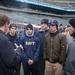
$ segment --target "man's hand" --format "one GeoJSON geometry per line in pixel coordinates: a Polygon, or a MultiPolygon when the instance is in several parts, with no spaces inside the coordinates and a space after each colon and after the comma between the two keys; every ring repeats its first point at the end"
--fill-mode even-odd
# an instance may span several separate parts
{"type": "Polygon", "coordinates": [[[29,65],[31,65],[35,62],[33,60],[29,59],[28,62],[29,65]]]}
{"type": "Polygon", "coordinates": [[[19,47],[23,50],[24,50],[22,44],[21,46],[21,43],[19,47]]]}
{"type": "Polygon", "coordinates": [[[18,48],[22,48],[20,49],[24,50],[22,45],[18,46],[15,42],[15,48],[16,46],[15,52],[18,48]]]}
{"type": "Polygon", "coordinates": [[[15,43],[14,44],[17,50],[19,47],[16,43],[15,43]]]}

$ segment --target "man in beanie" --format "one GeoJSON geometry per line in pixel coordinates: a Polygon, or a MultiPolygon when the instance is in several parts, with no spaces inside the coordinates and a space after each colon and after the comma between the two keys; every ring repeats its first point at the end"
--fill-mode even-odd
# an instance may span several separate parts
{"type": "Polygon", "coordinates": [[[63,71],[62,65],[63,65],[65,59],[66,51],[66,36],[60,33],[59,34],[58,27],[58,21],[56,20],[54,20],[50,22],[50,31],[45,37],[44,48],[44,52],[45,66],[45,75],[62,75],[63,71]]]}
{"type": "MultiPolygon", "coordinates": [[[[7,36],[12,43],[12,44],[14,48],[15,50],[16,48],[16,46],[14,46],[19,44],[17,43],[21,40],[18,40],[18,35],[16,34],[17,30],[17,28],[16,24],[12,23],[11,25],[10,23],[9,29],[9,33],[8,31],[7,36]]],[[[16,67],[16,75],[20,75],[20,71],[21,61],[16,67]]]]}
{"type": "Polygon", "coordinates": [[[39,40],[34,34],[34,29],[32,25],[30,24],[29,23],[26,27],[26,31],[24,35],[21,40],[21,45],[23,46],[24,50],[25,54],[24,52],[24,57],[22,61],[23,65],[24,73],[24,75],[30,75],[32,72],[32,75],[38,75],[37,68],[37,64],[38,60],[39,52],[40,45],[39,40]]]}
{"type": "Polygon", "coordinates": [[[8,31],[7,36],[10,40],[11,41],[14,48],[15,50],[15,42],[17,45],[17,34],[16,33],[17,29],[16,24],[12,23],[11,25],[10,23],[9,29],[9,33],[8,31]]]}
{"type": "Polygon", "coordinates": [[[48,19],[45,19],[41,20],[41,29],[36,32],[38,33],[34,34],[39,38],[40,42],[40,46],[41,44],[40,49],[39,57],[38,64],[38,75],[44,75],[45,66],[45,62],[43,58],[44,46],[44,39],[45,35],[49,32],[49,23],[48,19]]]}
{"type": "Polygon", "coordinates": [[[69,32],[72,37],[73,37],[73,41],[68,45],[67,56],[65,64],[65,74],[63,75],[75,75],[75,18],[73,18],[69,20],[70,27],[69,28],[69,32]]]}
{"type": "Polygon", "coordinates": [[[10,23],[9,30],[13,27],[17,28],[16,24],[12,23],[11,25],[10,23]]]}
{"type": "Polygon", "coordinates": [[[49,26],[49,22],[48,19],[43,19],[42,21],[41,19],[41,24],[47,24],[45,25],[49,26]]]}

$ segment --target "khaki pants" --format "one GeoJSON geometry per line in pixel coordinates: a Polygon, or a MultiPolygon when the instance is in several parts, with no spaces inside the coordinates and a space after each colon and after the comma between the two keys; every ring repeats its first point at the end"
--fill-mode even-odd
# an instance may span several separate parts
{"type": "Polygon", "coordinates": [[[45,63],[45,75],[62,75],[63,73],[62,65],[58,63],[51,63],[47,61],[45,63]]]}

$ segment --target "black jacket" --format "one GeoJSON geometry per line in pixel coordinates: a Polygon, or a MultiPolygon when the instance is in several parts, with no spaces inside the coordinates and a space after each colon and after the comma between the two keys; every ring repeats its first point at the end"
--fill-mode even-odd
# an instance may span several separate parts
{"type": "Polygon", "coordinates": [[[19,51],[18,49],[16,53],[14,50],[14,46],[13,48],[12,44],[5,34],[0,30],[0,75],[14,75],[14,68],[17,63],[19,63],[22,58],[22,54],[21,56],[22,52],[22,51],[19,47],[19,51]]]}
{"type": "Polygon", "coordinates": [[[39,38],[40,42],[40,50],[39,57],[43,57],[44,47],[44,39],[45,35],[49,32],[49,28],[48,30],[44,31],[41,30],[37,31],[35,35],[39,38]]]}

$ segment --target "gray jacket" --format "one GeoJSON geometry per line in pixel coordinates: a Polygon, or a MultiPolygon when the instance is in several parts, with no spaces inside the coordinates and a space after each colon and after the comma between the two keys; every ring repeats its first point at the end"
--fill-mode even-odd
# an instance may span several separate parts
{"type": "Polygon", "coordinates": [[[75,40],[74,38],[73,42],[70,43],[68,47],[67,58],[66,57],[65,68],[65,75],[75,75],[75,40]]]}

